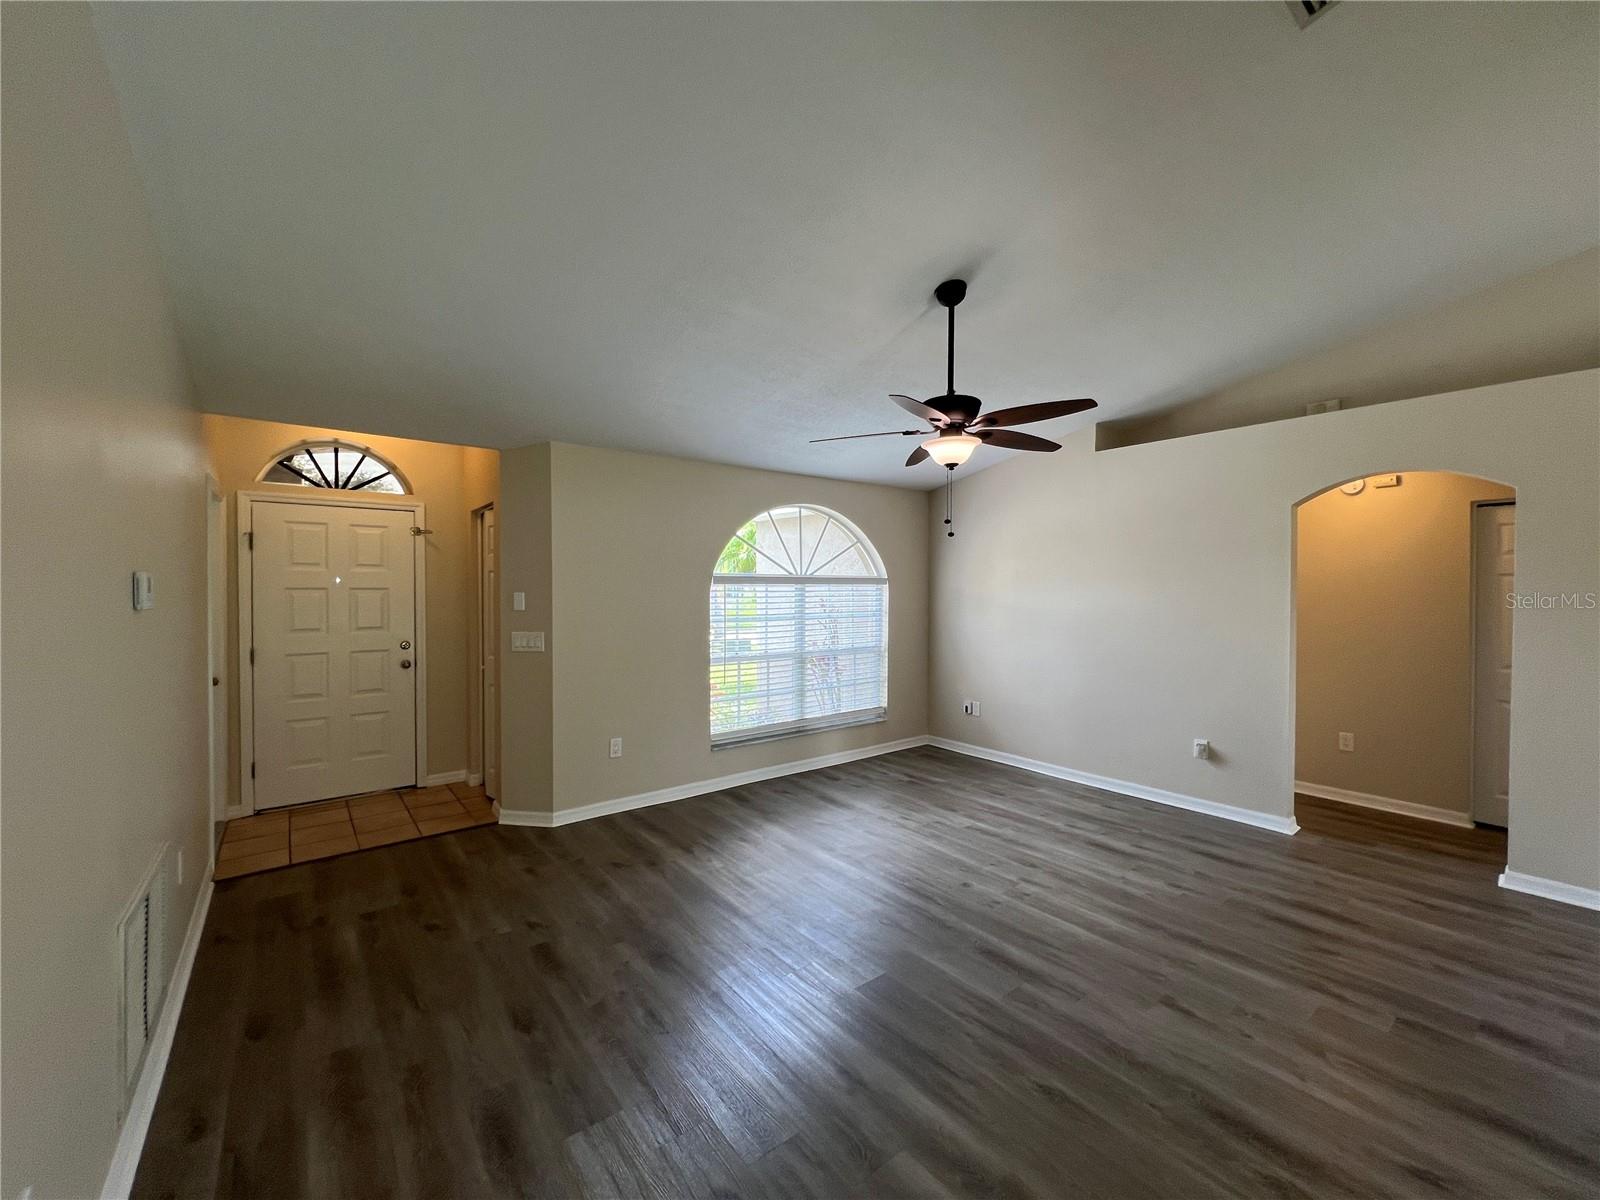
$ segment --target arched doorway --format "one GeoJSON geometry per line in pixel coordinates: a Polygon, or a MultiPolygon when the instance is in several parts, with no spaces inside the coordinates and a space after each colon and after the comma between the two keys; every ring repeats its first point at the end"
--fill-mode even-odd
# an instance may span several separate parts
{"type": "Polygon", "coordinates": [[[1294,713],[1296,815],[1301,827],[1347,837],[1447,852],[1503,866],[1511,810],[1509,792],[1511,632],[1515,537],[1515,489],[1492,480],[1446,471],[1377,473],[1342,481],[1300,500],[1293,509],[1294,713]]]}

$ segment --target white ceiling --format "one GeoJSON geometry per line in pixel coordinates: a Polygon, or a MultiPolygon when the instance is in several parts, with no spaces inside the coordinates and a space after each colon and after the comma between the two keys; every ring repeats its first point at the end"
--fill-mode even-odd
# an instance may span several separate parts
{"type": "MultiPolygon", "coordinates": [[[[958,341],[957,385],[996,407],[1092,394],[1109,417],[1151,410],[1584,249],[1600,239],[1600,6],[1540,4],[1341,4],[1301,32],[1281,3],[1047,5],[100,5],[95,14],[147,188],[202,405],[221,412],[503,448],[549,438],[920,487],[939,483],[938,467],[902,468],[910,438],[808,446],[808,437],[908,427],[885,394],[943,392],[943,324],[930,290],[952,272],[972,279],[958,341]]],[[[1092,417],[1031,428],[1060,435],[1092,417]]],[[[974,468],[1009,453],[984,449],[974,468]]]]}

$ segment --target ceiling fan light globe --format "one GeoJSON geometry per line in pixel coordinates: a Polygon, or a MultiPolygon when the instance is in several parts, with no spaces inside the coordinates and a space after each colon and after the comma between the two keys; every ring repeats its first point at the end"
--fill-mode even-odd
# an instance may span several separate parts
{"type": "Polygon", "coordinates": [[[921,443],[931,458],[942,466],[953,467],[963,464],[968,460],[975,449],[982,444],[980,439],[968,433],[942,435],[921,443]]]}

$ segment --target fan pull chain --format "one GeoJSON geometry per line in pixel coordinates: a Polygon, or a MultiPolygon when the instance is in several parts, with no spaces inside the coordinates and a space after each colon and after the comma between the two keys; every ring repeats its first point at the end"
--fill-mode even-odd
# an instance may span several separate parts
{"type": "Polygon", "coordinates": [[[954,472],[953,468],[947,468],[947,478],[945,491],[946,495],[946,510],[944,524],[948,527],[946,536],[952,539],[955,535],[953,528],[953,492],[954,472]]]}

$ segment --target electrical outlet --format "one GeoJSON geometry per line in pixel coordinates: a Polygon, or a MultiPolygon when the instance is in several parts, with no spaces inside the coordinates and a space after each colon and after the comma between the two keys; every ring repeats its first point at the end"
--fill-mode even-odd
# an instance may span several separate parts
{"type": "Polygon", "coordinates": [[[1205,739],[1195,739],[1193,742],[1193,757],[1202,760],[1208,760],[1211,755],[1211,749],[1209,741],[1205,739]]]}
{"type": "Polygon", "coordinates": [[[963,713],[968,716],[977,717],[981,715],[981,702],[976,700],[965,700],[962,705],[963,713]]]}
{"type": "Polygon", "coordinates": [[[1354,752],[1355,748],[1355,735],[1351,732],[1340,732],[1338,735],[1338,749],[1342,752],[1354,752]]]}
{"type": "Polygon", "coordinates": [[[610,738],[609,751],[609,757],[615,759],[622,757],[623,752],[622,745],[622,739],[619,737],[610,738]]]}

